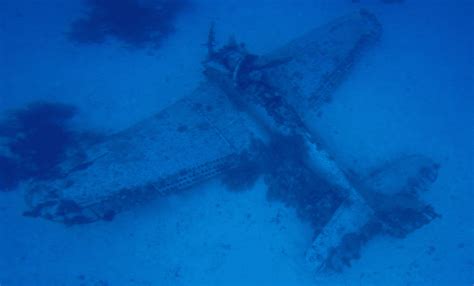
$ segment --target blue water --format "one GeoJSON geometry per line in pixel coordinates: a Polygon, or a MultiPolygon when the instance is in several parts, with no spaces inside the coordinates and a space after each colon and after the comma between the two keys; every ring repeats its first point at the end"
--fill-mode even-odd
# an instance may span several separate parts
{"type": "Polygon", "coordinates": [[[474,283],[474,216],[472,212],[474,181],[474,0],[399,1],[365,0],[311,1],[264,0],[256,1],[208,0],[171,1],[166,14],[136,6],[136,1],[99,1],[98,17],[87,20],[85,1],[33,0],[0,0],[0,189],[0,285],[377,285],[469,285],[474,283]],[[313,229],[291,206],[267,199],[267,186],[263,178],[237,192],[228,190],[220,181],[214,180],[183,194],[162,198],[118,215],[112,220],[82,225],[68,226],[43,219],[23,216],[25,181],[55,177],[54,165],[67,156],[67,150],[83,143],[90,144],[154,114],[191,92],[204,80],[201,62],[206,56],[206,41],[210,24],[214,22],[219,42],[233,34],[255,54],[264,54],[313,28],[361,8],[374,12],[383,27],[383,34],[379,42],[362,56],[321,113],[318,131],[337,159],[361,173],[390,159],[404,154],[421,153],[440,163],[439,177],[423,198],[442,216],[402,239],[379,237],[370,241],[361,251],[361,257],[340,273],[315,274],[306,265],[305,254],[313,238],[313,229]],[[121,17],[104,16],[111,11],[121,17]],[[156,34],[143,32],[146,26],[156,34]],[[89,26],[102,27],[99,33],[89,26]]]}

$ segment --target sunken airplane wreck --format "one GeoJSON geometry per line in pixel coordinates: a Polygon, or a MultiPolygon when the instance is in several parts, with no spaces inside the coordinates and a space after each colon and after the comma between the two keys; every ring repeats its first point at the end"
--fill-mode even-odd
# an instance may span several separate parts
{"type": "Polygon", "coordinates": [[[320,142],[315,126],[320,109],[347,75],[360,56],[381,37],[381,27],[374,15],[363,10],[337,19],[300,37],[284,46],[264,56],[256,56],[247,52],[244,45],[231,41],[220,49],[215,48],[213,28],[209,34],[208,58],[204,63],[205,79],[194,92],[153,116],[85,150],[86,155],[79,158],[73,156],[60,165],[63,175],[60,179],[31,183],[26,194],[28,209],[24,215],[43,218],[67,224],[78,224],[111,219],[118,213],[145,203],[151,199],[187,189],[199,183],[242,167],[243,161],[258,162],[271,159],[273,163],[266,167],[270,179],[266,180],[272,188],[279,187],[279,197],[310,221],[315,230],[315,238],[307,253],[307,260],[314,269],[340,271],[360,255],[361,248],[373,237],[380,234],[403,237],[438,217],[432,207],[421,200],[420,196],[436,179],[439,166],[430,159],[420,155],[405,156],[376,169],[366,177],[342,169],[320,142]],[[287,156],[277,150],[293,150],[295,154],[287,156]]]}

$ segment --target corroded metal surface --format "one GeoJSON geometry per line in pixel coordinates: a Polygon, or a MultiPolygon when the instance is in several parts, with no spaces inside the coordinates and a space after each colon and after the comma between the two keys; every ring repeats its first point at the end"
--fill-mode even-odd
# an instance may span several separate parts
{"type": "MultiPolygon", "coordinates": [[[[242,46],[232,43],[215,52],[211,43],[210,56],[205,66],[206,79],[193,93],[153,116],[129,128],[86,150],[86,157],[76,161],[68,161],[63,164],[64,176],[57,180],[33,184],[27,193],[28,215],[39,216],[69,224],[89,222],[100,219],[111,219],[116,213],[143,203],[155,197],[172,193],[191,187],[234,167],[240,154],[250,148],[256,138],[264,141],[276,134],[280,136],[298,136],[305,147],[297,161],[310,173],[325,180],[340,199],[334,201],[326,220],[316,227],[315,239],[307,254],[307,259],[313,268],[339,270],[357,257],[361,246],[379,232],[402,237],[434,219],[437,215],[432,208],[420,201],[417,195],[435,181],[438,166],[423,156],[410,156],[381,167],[363,180],[348,176],[321,145],[313,127],[320,107],[330,99],[335,89],[345,78],[361,54],[381,36],[381,27],[373,15],[363,11],[338,19],[320,28],[314,29],[297,39],[267,55],[259,57],[248,53],[242,46]]],[[[329,203],[334,196],[321,191],[327,197],[309,196],[329,203]]],[[[313,202],[294,204],[301,208],[318,205],[313,202]]]]}
{"type": "MultiPolygon", "coordinates": [[[[86,150],[86,158],[74,164],[64,163],[65,178],[32,186],[26,197],[30,208],[27,214],[70,223],[86,222],[109,217],[115,213],[133,206],[156,196],[183,189],[214,176],[232,166],[236,156],[249,146],[252,137],[258,136],[261,122],[257,122],[254,115],[239,109],[226,95],[221,83],[206,81],[190,95],[180,100],[156,115],[112,136],[107,140],[86,150]]],[[[311,31],[280,49],[261,59],[269,61],[283,59],[282,64],[265,70],[265,79],[279,90],[294,107],[302,119],[311,110],[316,110],[323,101],[318,98],[326,98],[349,70],[361,50],[379,35],[380,28],[372,16],[366,13],[357,13],[337,20],[325,26],[311,31]]]]}

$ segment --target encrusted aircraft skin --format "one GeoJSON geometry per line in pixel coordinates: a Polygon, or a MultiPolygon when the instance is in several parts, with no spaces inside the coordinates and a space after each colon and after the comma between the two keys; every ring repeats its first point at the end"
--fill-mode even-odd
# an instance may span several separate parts
{"type": "MultiPolygon", "coordinates": [[[[259,135],[259,125],[246,113],[236,108],[218,85],[211,81],[205,81],[195,91],[154,116],[112,136],[107,140],[86,150],[86,158],[78,162],[63,164],[65,177],[55,181],[36,184],[28,191],[27,200],[30,207],[29,214],[67,223],[87,222],[111,215],[157,195],[187,188],[220,173],[234,164],[236,155],[248,148],[252,138],[259,135]]],[[[331,91],[332,87],[339,83],[369,39],[377,39],[381,29],[371,14],[356,13],[337,20],[321,28],[315,29],[268,55],[268,59],[289,58],[287,62],[271,70],[279,88],[286,91],[290,102],[304,103],[297,110],[312,106],[316,110],[331,91]],[[308,88],[307,82],[313,83],[308,88]]]]}
{"type": "Polygon", "coordinates": [[[304,164],[307,169],[330,182],[341,195],[343,202],[335,206],[335,212],[326,224],[318,228],[314,242],[307,254],[307,259],[315,270],[328,269],[339,270],[358,254],[348,255],[344,248],[345,242],[355,236],[365,243],[369,235],[381,230],[397,236],[403,236],[435,218],[437,214],[418,200],[419,189],[426,188],[436,179],[438,166],[424,156],[411,156],[379,169],[362,181],[346,174],[322,146],[314,127],[319,109],[330,99],[335,88],[343,81],[361,54],[381,37],[381,26],[372,14],[361,11],[338,19],[322,27],[313,30],[267,55],[258,57],[248,53],[242,45],[231,43],[215,52],[213,43],[209,43],[209,57],[204,65],[206,78],[195,91],[162,111],[86,150],[86,159],[66,161],[62,166],[64,176],[60,179],[32,184],[26,195],[29,208],[26,215],[39,216],[68,224],[85,223],[101,219],[110,219],[117,213],[145,202],[153,198],[186,189],[231,169],[239,163],[239,155],[251,148],[254,141],[268,142],[273,134],[298,136],[305,145],[304,164]],[[419,223],[407,226],[397,218],[387,213],[387,209],[402,212],[414,212],[419,223]],[[395,197],[409,206],[386,203],[395,197]],[[382,209],[376,206],[382,202],[388,207],[382,209]]]}
{"type": "Polygon", "coordinates": [[[31,187],[27,195],[27,201],[31,208],[27,214],[44,217],[66,223],[84,223],[108,217],[123,210],[144,202],[154,197],[187,188],[215,176],[232,166],[238,153],[249,146],[253,133],[251,129],[253,123],[245,118],[245,114],[237,112],[221,91],[210,82],[205,82],[189,96],[182,99],[155,115],[129,128],[86,150],[86,158],[75,164],[67,162],[63,166],[65,177],[58,180],[38,183],[31,187]]]}

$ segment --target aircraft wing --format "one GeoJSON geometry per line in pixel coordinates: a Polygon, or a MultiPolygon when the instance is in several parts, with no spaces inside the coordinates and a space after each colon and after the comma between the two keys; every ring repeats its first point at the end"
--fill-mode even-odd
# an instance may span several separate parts
{"type": "MultiPolygon", "coordinates": [[[[86,156],[77,163],[67,162],[63,164],[64,176],[55,180],[32,184],[27,193],[28,210],[25,215],[38,216],[70,224],[90,222],[99,219],[109,219],[116,213],[146,201],[156,196],[187,188],[212,177],[232,167],[240,153],[249,147],[253,137],[258,135],[259,124],[246,112],[239,110],[228,98],[219,85],[208,80],[202,83],[193,93],[153,116],[129,128],[86,150],[86,156]]],[[[309,124],[311,116],[331,95],[333,90],[344,78],[361,52],[380,35],[380,27],[375,19],[369,13],[359,12],[336,20],[320,28],[315,29],[264,57],[267,61],[286,59],[283,63],[267,69],[269,83],[281,90],[303,119],[309,124]]]]}
{"type": "Polygon", "coordinates": [[[34,216],[42,216],[53,220],[71,224],[88,222],[104,218],[111,218],[115,213],[146,201],[154,197],[187,188],[214,176],[231,167],[236,161],[239,153],[248,147],[253,136],[253,123],[242,113],[236,110],[221,91],[210,82],[205,82],[190,95],[182,99],[155,115],[127,129],[112,136],[103,142],[85,150],[86,157],[78,161],[67,161],[61,166],[65,174],[64,178],[34,184],[27,193],[27,199],[30,209],[26,214],[34,216]]]}
{"type": "Polygon", "coordinates": [[[321,106],[330,101],[334,91],[345,79],[350,72],[353,66],[366,51],[378,41],[382,32],[382,27],[374,15],[362,10],[362,11],[344,16],[318,28],[312,30],[269,54],[267,59],[290,59],[286,64],[277,66],[270,71],[269,79],[272,85],[279,87],[289,102],[306,122],[307,126],[311,128],[311,123],[321,106]]]}

